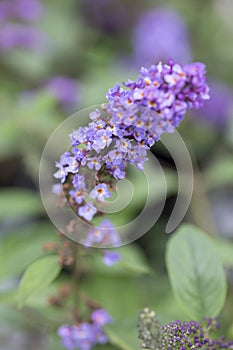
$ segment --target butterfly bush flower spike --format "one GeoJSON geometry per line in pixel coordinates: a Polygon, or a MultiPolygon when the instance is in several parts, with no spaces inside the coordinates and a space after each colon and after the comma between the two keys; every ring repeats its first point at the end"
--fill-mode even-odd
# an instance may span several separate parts
{"type": "MultiPolygon", "coordinates": [[[[182,66],[170,60],[165,64],[152,65],[148,68],[142,67],[137,80],[124,82],[122,86],[118,83],[108,91],[107,96],[108,102],[90,113],[90,121],[88,125],[74,130],[70,135],[70,149],[61,156],[60,161],[55,163],[58,169],[53,176],[60,181],[71,206],[80,218],[90,222],[96,217],[102,215],[103,209],[116,187],[117,181],[126,177],[127,168],[129,164],[136,166],[138,170],[142,170],[144,163],[147,159],[147,152],[160,138],[163,133],[167,132],[172,133],[182,120],[187,110],[200,108],[209,97],[209,88],[206,82],[205,73],[205,65],[198,62],[182,66]]],[[[110,242],[110,234],[101,233],[97,231],[89,232],[84,242],[88,247],[98,239],[103,246],[110,242]]],[[[112,238],[112,246],[120,244],[118,239],[112,238]]],[[[109,261],[110,254],[106,253],[105,261],[109,261]]],[[[116,258],[116,254],[112,254],[112,262],[116,258]]],[[[112,229],[111,235],[116,236],[112,229]]]]}

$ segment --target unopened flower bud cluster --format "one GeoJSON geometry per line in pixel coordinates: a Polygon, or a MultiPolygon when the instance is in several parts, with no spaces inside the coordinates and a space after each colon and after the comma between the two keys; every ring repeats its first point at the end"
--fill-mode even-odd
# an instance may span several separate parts
{"type": "Polygon", "coordinates": [[[216,319],[205,319],[203,324],[196,321],[182,322],[178,320],[170,323],[164,326],[160,324],[155,315],[155,312],[146,307],[139,315],[139,338],[141,341],[141,346],[143,349],[166,350],[184,350],[191,349],[195,350],[200,349],[206,350],[233,349],[233,341],[227,341],[224,336],[217,339],[213,339],[210,337],[210,333],[221,327],[216,319]]]}

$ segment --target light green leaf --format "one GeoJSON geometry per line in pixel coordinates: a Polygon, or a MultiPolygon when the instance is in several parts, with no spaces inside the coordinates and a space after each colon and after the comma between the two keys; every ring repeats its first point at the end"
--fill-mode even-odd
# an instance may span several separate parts
{"type": "Polygon", "coordinates": [[[201,319],[204,317],[216,317],[221,310],[225,301],[226,295],[226,278],[221,260],[218,255],[213,245],[203,232],[196,227],[191,225],[182,225],[172,236],[167,244],[166,253],[166,264],[170,281],[174,294],[181,305],[189,316],[194,319],[201,319]]]}
{"type": "Polygon", "coordinates": [[[27,267],[30,264],[41,256],[47,254],[43,249],[43,245],[47,242],[54,242],[59,241],[59,237],[55,234],[53,226],[49,224],[39,224],[35,225],[32,225],[13,231],[8,232],[6,236],[0,239],[0,280],[16,276],[23,272],[27,267]]]}
{"type": "Polygon", "coordinates": [[[17,218],[22,217],[27,217],[36,215],[42,212],[42,205],[38,194],[30,190],[23,189],[17,188],[7,188],[0,190],[0,199],[1,197],[0,205],[0,219],[11,219],[17,217],[17,218]]]}
{"type": "Polygon", "coordinates": [[[23,275],[19,288],[18,292],[17,297],[18,306],[20,307],[24,306],[27,302],[34,294],[38,293],[45,288],[51,284],[59,274],[61,270],[61,265],[58,264],[58,259],[57,255],[50,255],[41,258],[30,265],[23,275]]]}

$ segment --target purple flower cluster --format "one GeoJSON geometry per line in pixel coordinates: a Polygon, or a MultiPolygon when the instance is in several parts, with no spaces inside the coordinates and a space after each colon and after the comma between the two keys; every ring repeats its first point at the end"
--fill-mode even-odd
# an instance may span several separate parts
{"type": "Polygon", "coordinates": [[[75,203],[75,209],[78,215],[88,221],[101,211],[101,207],[111,195],[111,190],[114,190],[114,181],[125,178],[125,171],[128,164],[134,164],[139,170],[143,170],[143,164],[146,159],[147,150],[166,132],[173,132],[183,118],[187,110],[191,108],[199,108],[203,105],[203,101],[209,98],[209,89],[205,79],[205,65],[201,63],[193,63],[182,67],[170,60],[167,65],[160,63],[147,69],[142,67],[137,81],[130,81],[123,83],[124,89],[118,84],[108,91],[107,96],[109,102],[90,114],[91,122],[85,127],[81,127],[71,133],[71,147],[69,152],[65,152],[56,164],[58,171],[54,174],[55,178],[60,179],[61,183],[70,185],[69,197],[71,203],[75,203]]]}
{"type": "Polygon", "coordinates": [[[226,341],[224,335],[218,339],[211,339],[209,334],[220,327],[218,321],[215,319],[206,319],[203,325],[199,322],[194,321],[186,322],[176,321],[164,326],[160,325],[156,317],[154,312],[147,308],[146,308],[139,314],[139,337],[142,341],[142,348],[161,350],[176,350],[199,349],[211,350],[224,349],[233,349],[233,341],[226,341]]]}
{"type": "Polygon", "coordinates": [[[91,323],[84,322],[77,325],[70,326],[68,325],[62,325],[58,330],[58,334],[61,338],[62,344],[66,349],[71,350],[79,349],[80,350],[89,350],[97,344],[104,344],[108,342],[108,338],[104,331],[102,327],[107,324],[112,322],[112,317],[103,309],[97,309],[92,312],[91,317],[91,323]]]}
{"type": "Polygon", "coordinates": [[[152,65],[149,69],[141,68],[139,77],[137,81],[129,81],[123,85],[130,89],[121,89],[118,83],[113,89],[110,89],[107,96],[109,100],[108,109],[113,115],[112,119],[116,123],[120,124],[121,133],[128,138],[133,138],[138,142],[143,142],[146,146],[151,147],[160,137],[163,132],[173,132],[183,118],[187,110],[192,108],[197,109],[203,106],[203,101],[209,99],[209,89],[205,79],[205,65],[201,63],[195,63],[182,66],[170,60],[167,65],[160,63],[156,66],[152,65]]]}
{"type": "Polygon", "coordinates": [[[45,43],[45,39],[41,33],[36,29],[31,26],[31,22],[32,23],[38,20],[41,16],[43,12],[43,7],[42,3],[38,0],[2,0],[0,3],[0,22],[1,26],[0,41],[0,51],[7,52],[15,48],[24,48],[32,50],[38,50],[42,48],[45,43]]]}

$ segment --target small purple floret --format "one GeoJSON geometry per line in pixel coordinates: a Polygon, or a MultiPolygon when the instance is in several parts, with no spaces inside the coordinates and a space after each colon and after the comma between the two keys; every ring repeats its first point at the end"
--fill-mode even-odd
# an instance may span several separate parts
{"type": "Polygon", "coordinates": [[[104,309],[98,309],[92,312],[91,319],[96,325],[100,326],[104,326],[104,325],[112,322],[113,320],[111,315],[104,309]]]}
{"type": "Polygon", "coordinates": [[[100,183],[90,192],[90,196],[91,198],[95,198],[99,200],[100,202],[104,202],[105,198],[109,198],[111,197],[111,193],[108,189],[107,185],[104,183],[100,183]]]}
{"type": "Polygon", "coordinates": [[[78,212],[79,215],[88,221],[90,221],[92,220],[94,215],[96,214],[97,210],[89,201],[88,203],[87,203],[83,206],[79,207],[78,212]]]}
{"type": "Polygon", "coordinates": [[[116,263],[120,260],[120,254],[118,252],[108,251],[110,250],[105,250],[104,252],[103,261],[105,265],[110,266],[114,265],[116,263]]]}

